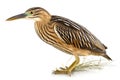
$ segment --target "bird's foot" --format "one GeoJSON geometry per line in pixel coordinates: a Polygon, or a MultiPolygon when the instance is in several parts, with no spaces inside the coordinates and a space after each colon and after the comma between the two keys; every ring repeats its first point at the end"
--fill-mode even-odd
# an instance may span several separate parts
{"type": "Polygon", "coordinates": [[[69,74],[67,75],[71,76],[71,73],[75,68],[79,62],[79,57],[77,56],[75,56],[76,60],[68,67],[62,68],[61,66],[60,69],[57,69],[52,73],[57,74],[69,74]]]}
{"type": "Polygon", "coordinates": [[[52,72],[55,74],[66,74],[71,75],[71,71],[73,71],[68,67],[66,66],[65,68],[61,67],[59,68],[61,69],[56,69],[56,70],[52,72]]]}

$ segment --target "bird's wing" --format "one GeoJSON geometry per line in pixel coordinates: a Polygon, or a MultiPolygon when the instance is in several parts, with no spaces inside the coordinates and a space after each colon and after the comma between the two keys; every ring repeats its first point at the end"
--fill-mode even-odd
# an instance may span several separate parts
{"type": "Polygon", "coordinates": [[[105,49],[107,49],[107,47],[103,44],[90,32],[84,27],[80,25],[79,25],[76,23],[68,19],[58,16],[52,16],[51,22],[52,21],[56,23],[55,26],[55,31],[58,36],[66,43],[70,45],[74,45],[74,47],[82,49],[87,49],[92,51],[105,53],[105,49]]]}

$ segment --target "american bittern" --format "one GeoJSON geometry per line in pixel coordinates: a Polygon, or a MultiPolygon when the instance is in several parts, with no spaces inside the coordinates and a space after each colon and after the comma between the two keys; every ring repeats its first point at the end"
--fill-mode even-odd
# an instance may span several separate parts
{"type": "Polygon", "coordinates": [[[78,64],[80,60],[79,61],[79,56],[87,56],[89,55],[102,56],[107,59],[109,60],[113,60],[106,54],[106,51],[107,47],[100,41],[89,31],[84,27],[66,18],[59,16],[54,15],[50,15],[46,10],[40,7],[35,7],[28,9],[26,12],[9,18],[6,20],[9,21],[22,18],[29,18],[35,20],[35,29],[39,37],[45,42],[61,50],[70,54],[74,55],[75,59],[75,60],[69,67],[58,69],[60,70],[55,70],[54,73],[59,74],[71,74],[71,73],[75,68],[78,64]]]}

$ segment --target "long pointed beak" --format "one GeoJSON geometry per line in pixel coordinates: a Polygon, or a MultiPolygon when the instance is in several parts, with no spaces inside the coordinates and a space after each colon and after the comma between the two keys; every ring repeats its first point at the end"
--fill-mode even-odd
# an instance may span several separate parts
{"type": "Polygon", "coordinates": [[[6,20],[6,21],[10,21],[18,19],[24,18],[28,15],[24,13],[21,14],[17,15],[11,17],[6,20]]]}

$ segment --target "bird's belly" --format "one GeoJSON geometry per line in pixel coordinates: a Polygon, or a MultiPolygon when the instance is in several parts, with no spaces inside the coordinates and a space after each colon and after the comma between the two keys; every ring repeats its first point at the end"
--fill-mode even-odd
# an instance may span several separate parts
{"type": "Polygon", "coordinates": [[[93,55],[96,56],[100,56],[104,53],[94,52],[90,50],[84,49],[76,48],[72,45],[69,45],[65,43],[61,43],[61,45],[53,46],[57,48],[58,48],[58,49],[63,51],[71,55],[85,56],[93,55]]]}
{"type": "Polygon", "coordinates": [[[57,44],[53,46],[60,50],[62,50],[62,51],[72,55],[76,55],[83,56],[91,55],[92,52],[89,50],[76,48],[72,45],[64,44],[66,43],[61,43],[61,45],[57,45],[57,44]]]}

